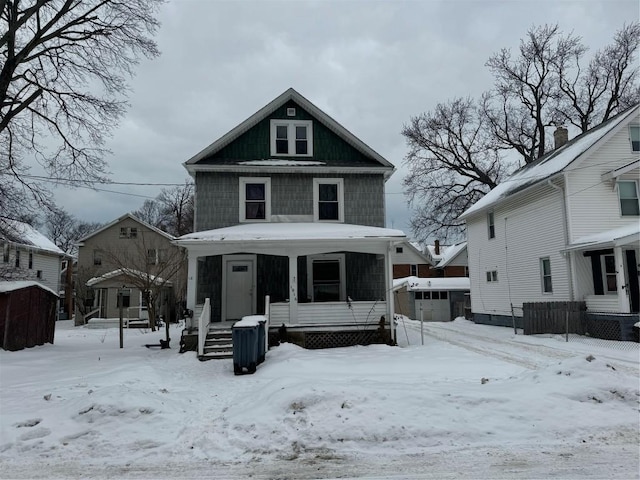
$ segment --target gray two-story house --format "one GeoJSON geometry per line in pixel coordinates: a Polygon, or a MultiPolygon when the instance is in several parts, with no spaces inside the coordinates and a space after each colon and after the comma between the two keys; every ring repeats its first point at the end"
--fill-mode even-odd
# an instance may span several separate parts
{"type": "Polygon", "coordinates": [[[188,249],[187,306],[195,312],[193,328],[208,298],[206,323],[224,322],[267,311],[271,329],[286,326],[288,332],[305,346],[312,347],[363,343],[363,337],[379,334],[382,319],[387,337],[392,333],[392,254],[397,243],[407,240],[403,232],[385,228],[385,183],[394,170],[394,166],[293,89],[290,89],[183,164],[194,179],[196,185],[194,233],[179,238],[178,243],[188,249]]]}

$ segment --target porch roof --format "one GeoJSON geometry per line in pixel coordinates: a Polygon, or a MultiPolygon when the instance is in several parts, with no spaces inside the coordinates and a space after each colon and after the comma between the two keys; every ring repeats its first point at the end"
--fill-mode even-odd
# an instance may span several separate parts
{"type": "Polygon", "coordinates": [[[465,291],[470,290],[470,279],[467,277],[441,277],[421,278],[413,276],[402,278],[393,280],[393,289],[398,290],[405,286],[410,291],[426,291],[445,290],[450,291],[457,290],[461,290],[465,291]]]}
{"type": "Polygon", "coordinates": [[[335,223],[315,223],[302,222],[298,223],[260,223],[242,224],[229,227],[191,233],[180,237],[176,242],[181,245],[195,245],[216,242],[230,243],[237,242],[279,242],[302,241],[335,240],[340,241],[356,239],[360,240],[370,239],[381,240],[396,240],[401,241],[406,239],[404,232],[400,230],[369,226],[335,223]]]}
{"type": "Polygon", "coordinates": [[[604,231],[594,234],[578,238],[577,240],[570,244],[566,250],[586,250],[595,248],[610,247],[628,245],[640,242],[640,223],[634,222],[632,224],[614,229],[604,231]]]}
{"type": "Polygon", "coordinates": [[[132,269],[123,268],[121,269],[117,269],[97,277],[93,277],[86,282],[86,286],[92,287],[101,283],[121,276],[126,278],[127,277],[131,278],[132,277],[144,280],[148,280],[151,284],[157,284],[161,285],[172,286],[172,282],[151,274],[132,269]]]}

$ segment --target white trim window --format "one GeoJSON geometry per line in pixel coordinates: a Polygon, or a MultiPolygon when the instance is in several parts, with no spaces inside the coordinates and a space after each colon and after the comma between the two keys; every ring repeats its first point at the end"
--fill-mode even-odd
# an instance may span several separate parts
{"type": "Polygon", "coordinates": [[[137,238],[137,227],[120,227],[120,231],[119,238],[124,239],[133,239],[137,238]]]}
{"type": "Polygon", "coordinates": [[[308,120],[270,120],[271,156],[298,156],[309,157],[313,155],[313,130],[312,121],[308,120]]]}
{"type": "Polygon", "coordinates": [[[549,257],[540,258],[540,266],[541,282],[542,292],[546,294],[553,293],[552,282],[551,266],[549,257]]]}
{"type": "Polygon", "coordinates": [[[608,254],[606,255],[602,255],[602,269],[604,292],[606,294],[617,294],[617,281],[615,260],[615,256],[612,254],[608,254]]]}
{"type": "Polygon", "coordinates": [[[319,222],[333,222],[344,223],[344,182],[342,178],[313,178],[313,184],[314,206],[314,221],[319,222]]]}
{"type": "Polygon", "coordinates": [[[491,271],[487,271],[486,274],[486,281],[489,283],[494,283],[498,282],[498,274],[497,270],[493,270],[491,271]]]}
{"type": "Polygon", "coordinates": [[[487,213],[487,218],[488,238],[490,239],[494,239],[495,237],[495,222],[494,213],[495,212],[491,211],[487,213]]]}
{"type": "Polygon", "coordinates": [[[271,179],[267,177],[241,177],[239,181],[239,214],[240,222],[269,222],[271,215],[271,179]]]}
{"type": "Polygon", "coordinates": [[[632,152],[640,152],[640,125],[630,125],[629,128],[629,133],[631,148],[632,152]]]}
{"type": "Polygon", "coordinates": [[[307,263],[308,291],[312,302],[329,302],[346,301],[346,290],[345,279],[346,275],[344,254],[325,254],[323,255],[315,255],[307,257],[307,263]]]}
{"type": "Polygon", "coordinates": [[[410,276],[414,276],[417,277],[418,275],[418,265],[416,264],[410,264],[410,276]]]}
{"type": "Polygon", "coordinates": [[[640,205],[638,197],[638,185],[636,181],[626,181],[622,180],[617,182],[617,186],[620,205],[621,216],[640,216],[640,205]]]}

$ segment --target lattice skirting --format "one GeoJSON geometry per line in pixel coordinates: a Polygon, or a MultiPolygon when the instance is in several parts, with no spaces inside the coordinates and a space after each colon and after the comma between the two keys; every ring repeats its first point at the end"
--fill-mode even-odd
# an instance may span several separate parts
{"type": "Polygon", "coordinates": [[[334,331],[312,332],[288,331],[283,335],[282,332],[275,332],[271,331],[269,335],[269,341],[270,345],[277,345],[279,341],[284,341],[296,344],[304,348],[313,349],[344,347],[358,345],[381,344],[390,344],[390,333],[388,329],[378,329],[376,330],[356,330],[334,331]]]}

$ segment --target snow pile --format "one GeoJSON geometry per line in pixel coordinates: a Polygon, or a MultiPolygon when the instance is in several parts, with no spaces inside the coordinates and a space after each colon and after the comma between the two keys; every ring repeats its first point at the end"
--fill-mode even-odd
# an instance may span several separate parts
{"type": "MultiPolygon", "coordinates": [[[[215,471],[218,478],[246,478],[262,471],[264,478],[334,478],[340,476],[382,475],[381,479],[400,473],[428,473],[436,478],[543,477],[571,466],[575,478],[587,475],[627,478],[637,475],[638,413],[639,405],[637,343],[622,351],[579,343],[564,344],[554,338],[513,336],[511,329],[475,325],[463,320],[426,326],[425,346],[420,346],[420,323],[400,318],[398,336],[405,348],[380,345],[309,351],[288,343],[270,350],[255,375],[233,376],[232,360],[197,361],[194,352],[179,354],[177,349],[151,350],[141,347],[163,335],[139,330],[125,330],[125,349],[118,349],[118,330],[90,330],[70,327],[56,331],[56,344],[15,352],[0,351],[1,390],[0,395],[0,458],[5,476],[26,478],[83,477],[189,478],[209,475],[215,471]],[[519,458],[521,470],[512,470],[511,458],[519,458]],[[589,464],[594,455],[603,455],[596,467],[589,464]],[[463,332],[472,338],[465,347],[463,332]]],[[[177,328],[170,336],[178,338],[177,328]]]]}

